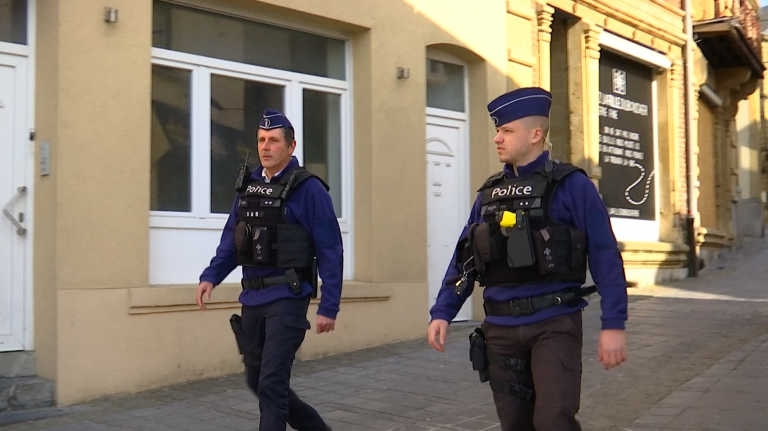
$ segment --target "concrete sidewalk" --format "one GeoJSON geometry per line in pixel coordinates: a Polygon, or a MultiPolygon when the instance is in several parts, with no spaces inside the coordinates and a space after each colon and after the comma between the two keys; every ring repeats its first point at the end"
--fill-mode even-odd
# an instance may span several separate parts
{"type": "MultiPolygon", "coordinates": [[[[584,315],[584,373],[580,420],[585,430],[768,430],[768,356],[768,242],[760,240],[702,273],[701,277],[654,288],[632,289],[628,327],[629,361],[618,369],[605,372],[595,358],[599,331],[599,301],[596,295],[584,315]]],[[[480,384],[469,363],[467,337],[476,323],[452,325],[446,354],[431,350],[424,340],[415,340],[296,364],[292,382],[296,392],[320,411],[336,431],[353,430],[455,430],[500,430],[488,385],[480,384]]],[[[106,398],[88,404],[48,411],[62,416],[8,425],[6,430],[78,430],[257,430],[258,404],[245,385],[242,374],[165,388],[128,396],[106,398]]]]}

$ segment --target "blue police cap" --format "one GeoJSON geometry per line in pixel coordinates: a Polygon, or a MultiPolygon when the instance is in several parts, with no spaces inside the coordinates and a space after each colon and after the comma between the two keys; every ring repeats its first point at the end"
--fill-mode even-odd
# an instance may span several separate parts
{"type": "Polygon", "coordinates": [[[274,109],[266,109],[260,121],[259,128],[267,130],[278,128],[288,128],[293,129],[292,124],[284,114],[274,109]]]}
{"type": "Polygon", "coordinates": [[[552,100],[552,96],[550,92],[538,87],[528,87],[514,90],[500,96],[489,103],[487,108],[495,126],[500,126],[518,119],[531,116],[540,116],[549,117],[550,108],[552,100]]]}

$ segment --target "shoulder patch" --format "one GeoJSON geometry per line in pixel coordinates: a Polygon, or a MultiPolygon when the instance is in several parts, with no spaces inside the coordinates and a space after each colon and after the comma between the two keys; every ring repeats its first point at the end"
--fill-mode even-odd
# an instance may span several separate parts
{"type": "Polygon", "coordinates": [[[478,190],[478,192],[483,191],[483,190],[492,186],[496,183],[504,178],[505,178],[506,173],[502,169],[502,171],[496,173],[489,177],[486,181],[478,190]]]}

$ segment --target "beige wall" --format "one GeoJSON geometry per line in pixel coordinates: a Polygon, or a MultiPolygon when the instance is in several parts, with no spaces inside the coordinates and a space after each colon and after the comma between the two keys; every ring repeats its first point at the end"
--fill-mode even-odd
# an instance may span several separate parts
{"type": "Polygon", "coordinates": [[[739,109],[736,118],[736,123],[738,142],[738,172],[739,178],[738,182],[741,199],[760,198],[761,187],[760,180],[759,152],[760,146],[760,92],[756,91],[739,103],[739,109]]]}
{"type": "MultiPolygon", "coordinates": [[[[80,367],[74,372],[68,365],[69,331],[81,331],[100,344],[99,350],[79,352],[80,356],[101,357],[105,363],[120,363],[119,357],[111,354],[114,341],[100,336],[94,328],[111,328],[116,323],[108,319],[93,326],[80,326],[66,317],[72,310],[62,299],[72,295],[126,294],[124,288],[147,283],[148,191],[148,170],[139,169],[148,159],[149,126],[147,90],[149,86],[148,50],[151,9],[149,2],[115,1],[108,4],[122,9],[128,17],[117,27],[106,26],[101,18],[106,2],[96,1],[63,4],[43,0],[38,4],[37,143],[50,140],[52,151],[52,175],[36,180],[36,223],[34,271],[35,277],[35,319],[38,374],[61,381],[60,389],[67,390],[67,378],[84,378],[89,369],[80,367]]],[[[105,304],[98,303],[90,312],[98,313],[105,304]]],[[[66,393],[59,392],[59,399],[67,403],[66,393]]]]}
{"type": "Polygon", "coordinates": [[[57,294],[56,245],[57,182],[58,172],[59,84],[58,74],[59,54],[58,46],[59,24],[59,2],[51,0],[40,0],[38,4],[37,21],[37,69],[43,71],[48,70],[54,73],[38,73],[35,80],[36,85],[35,94],[37,143],[47,140],[51,142],[51,155],[52,175],[42,178],[36,175],[34,212],[35,220],[34,245],[34,343],[37,354],[36,362],[37,374],[47,378],[57,378],[57,327],[56,322],[58,310],[57,294]]]}
{"type": "Polygon", "coordinates": [[[751,143],[749,101],[743,100],[739,102],[738,111],[736,115],[737,151],[738,181],[739,198],[746,199],[750,197],[751,184],[752,180],[750,173],[751,169],[751,150],[750,141],[751,143]]]}
{"type": "Polygon", "coordinates": [[[760,196],[758,149],[763,132],[760,122],[760,98],[757,79],[749,68],[735,67],[724,69],[713,69],[702,54],[696,49],[695,61],[696,85],[705,84],[722,99],[722,107],[707,106],[701,100],[698,112],[698,130],[699,172],[698,179],[700,183],[699,197],[700,225],[698,236],[701,257],[707,263],[716,258],[724,247],[741,246],[736,228],[736,201],[760,196]]]}
{"type": "Polygon", "coordinates": [[[762,146],[761,129],[761,96],[758,85],[758,89],[749,96],[750,124],[750,176],[751,180],[750,197],[760,199],[762,191],[760,165],[760,150],[762,146]]]}
{"type": "Polygon", "coordinates": [[[701,216],[700,226],[711,229],[718,227],[717,221],[715,184],[716,171],[715,167],[716,163],[714,144],[715,146],[714,133],[715,116],[712,108],[699,98],[698,139],[700,167],[699,182],[700,182],[698,203],[701,216]]]}
{"type": "MultiPolygon", "coordinates": [[[[107,394],[136,391],[176,382],[234,372],[242,368],[226,321],[237,308],[237,286],[218,287],[211,312],[194,311],[194,286],[148,286],[148,235],[150,168],[151,0],[82,0],[74,3],[40,0],[38,21],[37,142],[52,141],[52,175],[36,180],[35,319],[39,374],[57,379],[58,402],[65,405],[107,394]],[[100,18],[106,5],[120,9],[120,22],[108,25],[100,18]]],[[[489,0],[468,5],[464,0],[327,0],[213,1],[189,0],[194,4],[293,27],[339,31],[351,40],[353,54],[355,282],[346,283],[336,332],[326,335],[309,334],[298,356],[304,359],[423,336],[427,320],[426,216],[425,127],[425,60],[427,47],[445,51],[469,63],[470,86],[470,197],[487,176],[501,168],[491,142],[493,130],[484,105],[506,90],[537,83],[550,60],[536,57],[543,48],[538,38],[546,24],[528,1],[489,0]],[[396,67],[411,68],[410,80],[395,79],[396,67]]],[[[578,130],[577,159],[595,165],[597,144],[595,80],[581,78],[582,67],[595,69],[595,44],[602,27],[672,56],[679,55],[680,32],[679,13],[654,2],[622,2],[613,19],[609,8],[592,9],[564,0],[552,4],[587,20],[569,30],[574,42],[568,61],[579,103],[569,105],[569,119],[586,118],[578,130]]],[[[643,268],[669,261],[681,251],[676,245],[651,246],[640,244],[625,249],[628,260],[643,268]]],[[[475,294],[475,319],[483,317],[479,288],[475,294]]],[[[678,135],[670,130],[670,146],[675,147],[678,135]]]]}
{"type": "MultiPolygon", "coordinates": [[[[768,199],[768,79],[763,79],[760,87],[761,99],[760,103],[761,115],[761,131],[760,135],[761,145],[760,159],[761,175],[761,195],[768,199]]],[[[762,34],[762,55],[764,68],[768,60],[768,35],[762,34]]],[[[768,202],[764,201],[764,220],[768,223],[768,202]]]]}

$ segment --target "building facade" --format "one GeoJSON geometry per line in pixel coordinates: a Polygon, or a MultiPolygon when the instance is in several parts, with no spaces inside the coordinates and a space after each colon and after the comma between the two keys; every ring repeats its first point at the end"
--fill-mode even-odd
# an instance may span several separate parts
{"type": "MultiPolygon", "coordinates": [[[[596,184],[608,206],[625,261],[628,280],[641,286],[686,276],[687,167],[684,92],[684,13],[678,0],[580,0],[463,2],[459,0],[375,0],[310,2],[305,0],[81,0],[0,0],[0,125],[14,133],[2,135],[2,195],[10,214],[0,229],[1,300],[0,351],[34,351],[37,375],[55,380],[59,405],[240,371],[241,364],[227,320],[238,311],[239,269],[214,291],[209,312],[197,312],[194,299],[198,276],[213,255],[232,199],[237,169],[251,151],[251,166],[257,163],[254,138],[260,114],[267,106],[283,110],[296,127],[298,159],[329,183],[345,246],[345,283],[336,331],[319,336],[310,331],[298,358],[312,358],[423,336],[445,269],[479,185],[500,167],[492,140],[495,132],[484,107],[495,97],[514,88],[536,85],[551,89],[553,97],[551,140],[553,157],[581,166],[596,184]]],[[[483,319],[479,288],[456,319],[483,319]]],[[[708,111],[699,108],[699,125],[708,111]]]]}
{"type": "Polygon", "coordinates": [[[761,182],[760,149],[763,145],[761,119],[762,115],[761,86],[764,67],[757,1],[748,0],[718,1],[694,1],[693,30],[697,44],[693,67],[695,74],[692,90],[695,99],[693,131],[698,135],[691,140],[698,156],[697,183],[698,228],[697,243],[701,259],[700,266],[705,266],[718,256],[723,248],[738,247],[745,236],[763,236],[763,186],[761,182]]]}

